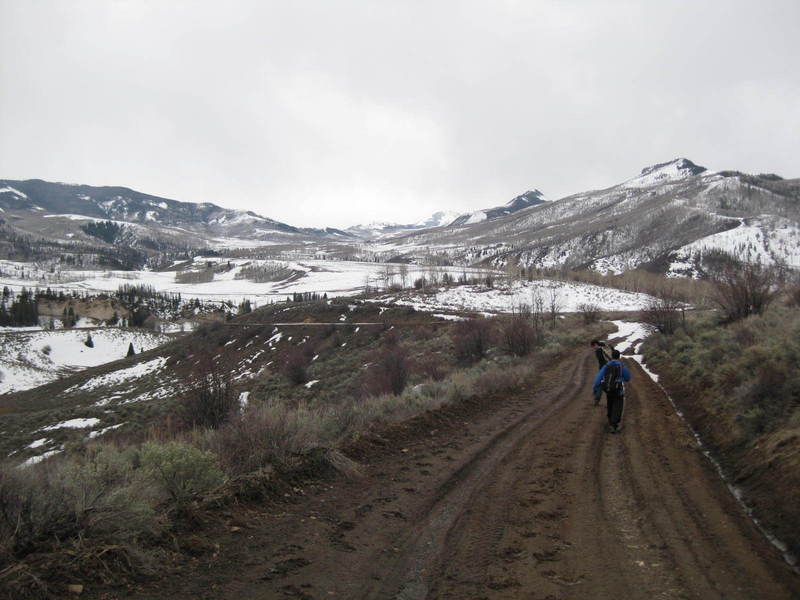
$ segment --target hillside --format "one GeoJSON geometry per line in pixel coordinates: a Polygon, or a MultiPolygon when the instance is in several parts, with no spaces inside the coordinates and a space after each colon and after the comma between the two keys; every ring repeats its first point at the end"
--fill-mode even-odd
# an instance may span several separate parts
{"type": "Polygon", "coordinates": [[[380,250],[414,259],[432,252],[448,256],[454,262],[481,263],[502,266],[510,261],[536,268],[592,268],[604,272],[619,272],[639,267],[660,271],[692,271],[697,250],[713,248],[732,250],[741,255],[800,267],[800,180],[785,180],[773,175],[753,176],[731,171],[710,172],[685,159],[676,160],[643,169],[640,175],[610,188],[580,193],[555,201],[531,207],[496,220],[456,226],[394,238],[380,244],[380,250]]]}
{"type": "Polygon", "coordinates": [[[201,249],[247,248],[274,245],[297,244],[352,238],[347,233],[334,229],[302,229],[261,216],[251,211],[226,209],[214,204],[183,202],[150,195],[123,187],[101,187],[47,182],[40,180],[0,180],[0,257],[21,260],[39,259],[61,255],[62,261],[71,264],[84,262],[92,253],[100,253],[110,267],[125,247],[131,266],[141,266],[148,256],[161,252],[177,252],[201,249]]]}

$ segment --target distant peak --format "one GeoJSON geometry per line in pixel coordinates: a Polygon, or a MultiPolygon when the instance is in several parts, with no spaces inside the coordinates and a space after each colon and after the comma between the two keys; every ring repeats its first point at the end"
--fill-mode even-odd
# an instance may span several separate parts
{"type": "Polygon", "coordinates": [[[677,158],[671,161],[657,164],[643,168],[639,176],[622,184],[625,187],[645,187],[682,179],[703,173],[707,170],[705,167],[700,166],[685,158],[677,158]]]}
{"type": "Polygon", "coordinates": [[[671,161],[657,164],[643,168],[640,174],[642,176],[648,175],[657,171],[665,171],[673,169],[684,174],[686,176],[696,175],[708,170],[704,167],[700,166],[685,158],[677,158],[671,161]]]}
{"type": "Polygon", "coordinates": [[[514,208],[518,210],[527,205],[535,205],[546,201],[543,193],[537,189],[529,190],[507,202],[505,206],[514,208]]]}

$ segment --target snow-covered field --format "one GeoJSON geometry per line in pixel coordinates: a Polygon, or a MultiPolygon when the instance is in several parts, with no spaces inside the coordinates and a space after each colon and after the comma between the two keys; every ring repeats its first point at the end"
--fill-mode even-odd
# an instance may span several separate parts
{"type": "Polygon", "coordinates": [[[90,331],[94,347],[86,347],[87,331],[61,330],[11,333],[0,333],[0,394],[26,390],[58,379],[61,374],[99,365],[125,357],[131,342],[137,354],[156,347],[172,339],[168,336],[145,331],[109,328],[90,331]]]}
{"type": "MultiPolygon", "coordinates": [[[[220,301],[229,300],[235,303],[248,299],[254,307],[282,300],[294,293],[314,292],[331,296],[344,296],[362,293],[367,285],[372,289],[385,287],[387,270],[395,274],[388,283],[402,283],[399,273],[401,265],[366,262],[332,261],[311,259],[292,261],[262,261],[239,259],[224,259],[199,257],[194,260],[198,268],[209,262],[225,265],[230,262],[232,269],[222,273],[215,273],[213,281],[206,283],[176,283],[174,272],[132,271],[62,271],[56,275],[37,271],[28,264],[0,261],[0,287],[7,286],[16,292],[24,288],[49,287],[54,291],[98,293],[114,292],[123,284],[143,284],[151,286],[160,292],[179,293],[185,298],[197,298],[207,301],[220,301]],[[260,262],[282,262],[287,269],[295,272],[294,276],[282,281],[259,283],[236,277],[244,265],[255,265],[260,262]]],[[[405,284],[409,287],[414,280],[422,276],[429,277],[432,270],[440,277],[444,272],[456,277],[463,274],[481,276],[488,272],[483,269],[456,267],[425,267],[408,264],[405,284]]]]}
{"type": "Polygon", "coordinates": [[[591,304],[603,311],[632,311],[642,309],[652,297],[645,294],[629,292],[588,284],[550,280],[537,280],[535,281],[518,281],[510,285],[499,283],[492,288],[471,285],[446,288],[441,288],[431,295],[405,294],[391,294],[380,297],[377,301],[409,306],[425,311],[456,310],[491,313],[508,312],[522,304],[533,305],[533,299],[536,294],[543,300],[545,308],[549,310],[551,294],[555,294],[558,312],[577,312],[583,304],[591,304]]]}

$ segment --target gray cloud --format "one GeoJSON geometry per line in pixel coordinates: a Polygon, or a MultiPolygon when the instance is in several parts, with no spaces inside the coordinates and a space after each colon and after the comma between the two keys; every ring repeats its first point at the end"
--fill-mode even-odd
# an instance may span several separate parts
{"type": "Polygon", "coordinates": [[[796,68],[800,3],[776,0],[756,5],[744,1],[668,2],[612,1],[469,2],[274,2],[126,1],[24,2],[0,0],[0,177],[37,177],[94,184],[118,184],[173,198],[249,209],[298,225],[341,225],[376,219],[411,221],[435,210],[468,210],[502,202],[534,186],[552,198],[625,180],[646,165],[683,155],[709,167],[799,176],[797,132],[800,128],[800,77],[796,68]]]}

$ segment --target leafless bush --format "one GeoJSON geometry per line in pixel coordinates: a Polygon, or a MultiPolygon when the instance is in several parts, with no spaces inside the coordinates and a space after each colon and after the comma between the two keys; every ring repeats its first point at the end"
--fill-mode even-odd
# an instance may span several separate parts
{"type": "Polygon", "coordinates": [[[720,253],[706,272],[713,286],[712,299],[722,313],[722,320],[728,323],[743,319],[753,314],[761,315],[779,293],[779,277],[776,269],[756,263],[745,263],[730,255],[720,253]]]}
{"type": "Polygon", "coordinates": [[[553,330],[556,326],[558,317],[563,308],[563,303],[557,288],[551,287],[548,291],[546,300],[550,325],[553,330]]]}
{"type": "Polygon", "coordinates": [[[451,335],[454,348],[454,355],[460,363],[468,364],[478,361],[484,357],[492,341],[492,325],[489,320],[480,318],[456,322],[451,335]]]}
{"type": "Polygon", "coordinates": [[[290,382],[295,385],[305,384],[308,380],[307,370],[309,363],[309,359],[301,347],[294,347],[287,352],[284,367],[284,373],[290,382]]]}
{"type": "Polygon", "coordinates": [[[581,315],[584,323],[589,324],[597,322],[601,316],[601,309],[597,304],[586,302],[587,303],[582,303],[577,306],[577,310],[581,315]]]}
{"type": "Polygon", "coordinates": [[[400,394],[405,387],[410,373],[410,361],[407,349],[398,343],[390,343],[385,345],[378,355],[377,359],[366,372],[364,388],[367,395],[374,396],[385,394],[400,394]]]}
{"type": "Polygon", "coordinates": [[[683,304],[674,296],[668,293],[665,293],[660,296],[651,298],[647,303],[644,310],[641,311],[641,317],[642,321],[650,325],[662,334],[669,335],[673,334],[677,330],[681,323],[683,304]]]}
{"type": "Polygon", "coordinates": [[[292,407],[282,402],[273,402],[252,407],[210,436],[210,447],[217,455],[226,472],[232,475],[241,475],[271,466],[286,469],[291,467],[297,457],[323,442],[324,421],[331,415],[320,411],[313,411],[304,405],[292,407]]]}
{"type": "Polygon", "coordinates": [[[531,305],[522,304],[512,308],[511,314],[502,318],[501,323],[501,331],[505,348],[509,352],[517,356],[527,356],[541,340],[542,328],[542,314],[539,304],[535,305],[535,310],[531,305]]]}
{"type": "Polygon", "coordinates": [[[184,391],[175,412],[178,424],[182,428],[217,428],[228,420],[238,409],[238,400],[230,376],[230,370],[224,364],[217,362],[206,352],[198,356],[198,361],[192,370],[184,379],[184,391]]]}
{"type": "Polygon", "coordinates": [[[443,365],[441,360],[433,356],[426,358],[419,366],[419,370],[422,375],[434,381],[441,381],[446,377],[447,373],[443,365]]]}

